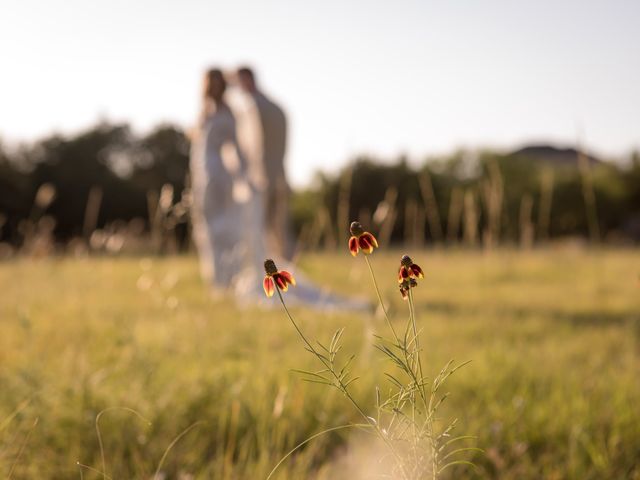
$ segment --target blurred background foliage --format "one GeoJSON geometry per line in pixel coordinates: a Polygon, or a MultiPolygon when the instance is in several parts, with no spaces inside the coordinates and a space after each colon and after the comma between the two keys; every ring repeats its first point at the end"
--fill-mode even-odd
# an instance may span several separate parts
{"type": "MultiPolygon", "coordinates": [[[[401,156],[397,158],[356,157],[341,171],[331,174],[318,172],[312,186],[294,191],[292,205],[293,229],[303,245],[332,247],[341,235],[346,235],[345,224],[356,217],[390,241],[410,243],[438,242],[475,244],[518,243],[522,245],[567,236],[619,243],[640,240],[640,153],[634,151],[626,163],[597,159],[576,150],[541,145],[506,153],[491,151],[458,151],[446,156],[428,157],[418,162],[401,156]]],[[[54,135],[29,144],[10,146],[0,142],[0,241],[14,248],[24,246],[35,231],[45,230],[55,245],[65,245],[74,238],[88,241],[95,231],[128,231],[130,235],[153,234],[154,222],[162,232],[170,232],[172,249],[188,247],[188,172],[189,140],[181,128],[162,124],[146,135],[136,135],[128,125],[102,122],[87,130],[70,136],[54,135]]],[[[161,246],[167,239],[156,239],[161,246]]]]}

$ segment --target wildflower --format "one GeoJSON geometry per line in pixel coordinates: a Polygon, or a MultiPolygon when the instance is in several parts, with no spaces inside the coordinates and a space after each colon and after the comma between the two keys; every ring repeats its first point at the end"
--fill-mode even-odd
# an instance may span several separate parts
{"type": "Polygon", "coordinates": [[[371,254],[378,245],[376,238],[370,233],[364,230],[362,226],[359,222],[353,221],[350,226],[350,231],[352,235],[349,240],[349,249],[353,257],[354,255],[355,257],[360,249],[366,254],[371,254]]]}
{"type": "Polygon", "coordinates": [[[264,261],[264,266],[266,274],[262,284],[266,295],[270,297],[274,295],[276,286],[285,293],[288,289],[289,284],[296,286],[295,280],[291,273],[283,270],[278,271],[274,261],[270,259],[264,261]]]}
{"type": "Polygon", "coordinates": [[[400,293],[403,299],[403,300],[407,300],[409,291],[412,288],[417,286],[417,282],[414,278],[410,278],[402,281],[399,286],[400,293]]]}
{"type": "Polygon", "coordinates": [[[421,278],[425,277],[423,271],[419,265],[413,263],[410,257],[405,254],[401,259],[401,265],[399,269],[398,276],[398,282],[401,283],[405,280],[410,279],[421,278]]]}

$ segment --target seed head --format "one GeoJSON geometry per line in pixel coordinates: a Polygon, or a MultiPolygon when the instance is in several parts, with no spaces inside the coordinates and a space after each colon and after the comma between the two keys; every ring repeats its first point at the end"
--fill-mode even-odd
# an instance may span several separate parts
{"type": "Polygon", "coordinates": [[[270,276],[275,275],[278,271],[275,262],[271,259],[267,259],[264,263],[265,273],[270,276]]]}
{"type": "Polygon", "coordinates": [[[365,232],[364,229],[360,223],[361,222],[353,221],[350,225],[350,233],[355,236],[359,236],[363,234],[365,232]]]}
{"type": "Polygon", "coordinates": [[[413,263],[412,259],[407,255],[403,255],[401,259],[401,265],[408,267],[412,265],[413,263]]]}

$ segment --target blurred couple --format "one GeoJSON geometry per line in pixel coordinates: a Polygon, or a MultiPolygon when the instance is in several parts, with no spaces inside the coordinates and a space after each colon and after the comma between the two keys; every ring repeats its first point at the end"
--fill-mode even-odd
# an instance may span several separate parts
{"type": "MultiPolygon", "coordinates": [[[[289,229],[289,193],[284,164],[287,130],[285,112],[258,89],[254,72],[245,66],[227,78],[220,69],[214,68],[207,71],[204,78],[202,108],[196,131],[193,135],[190,164],[193,199],[192,217],[194,242],[198,251],[202,276],[211,286],[215,295],[234,294],[240,304],[261,303],[266,300],[262,292],[263,262],[267,257],[272,258],[283,268],[292,260],[293,246],[289,229]],[[229,102],[227,91],[228,81],[235,87],[235,102],[229,102]]],[[[362,302],[340,299],[315,286],[298,272],[296,276],[298,286],[290,291],[288,300],[321,308],[356,309],[367,308],[362,302]]]]}

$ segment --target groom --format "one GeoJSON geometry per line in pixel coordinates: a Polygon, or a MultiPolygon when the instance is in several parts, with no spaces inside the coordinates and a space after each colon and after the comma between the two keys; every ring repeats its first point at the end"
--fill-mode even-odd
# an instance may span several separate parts
{"type": "Polygon", "coordinates": [[[247,141],[245,147],[250,172],[256,185],[263,188],[265,194],[266,212],[265,222],[269,248],[284,259],[291,260],[293,253],[293,245],[289,229],[289,200],[290,190],[287,182],[284,161],[286,147],[287,127],[286,116],[281,108],[258,89],[253,71],[248,67],[238,68],[237,77],[240,88],[247,95],[249,105],[245,112],[247,122],[253,125],[251,138],[247,141]]]}

